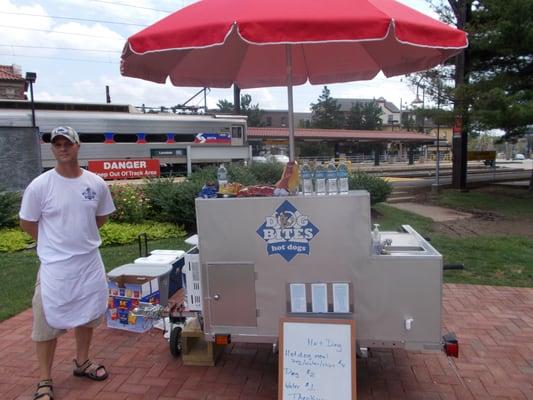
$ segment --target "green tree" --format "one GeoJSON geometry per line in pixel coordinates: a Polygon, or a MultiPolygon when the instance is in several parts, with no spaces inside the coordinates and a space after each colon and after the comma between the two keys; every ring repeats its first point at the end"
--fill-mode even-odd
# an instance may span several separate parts
{"type": "Polygon", "coordinates": [[[340,106],[335,99],[330,96],[330,91],[325,85],[322,92],[322,93],[319,97],[317,103],[311,103],[311,124],[313,128],[328,129],[336,129],[344,127],[344,120],[342,112],[340,110],[340,106]]]}
{"type": "Polygon", "coordinates": [[[505,139],[523,135],[528,125],[533,123],[533,25],[531,17],[533,13],[533,2],[529,0],[510,0],[503,2],[496,0],[484,0],[479,2],[473,11],[471,21],[467,28],[470,36],[471,44],[471,64],[470,83],[465,89],[466,96],[470,99],[473,115],[482,128],[489,129],[499,128],[505,131],[505,139]]]}
{"type": "MultiPolygon", "coordinates": [[[[524,134],[527,126],[533,124],[533,106],[531,101],[533,97],[533,25],[531,17],[533,13],[533,2],[529,0],[510,0],[503,2],[499,0],[448,0],[437,2],[437,10],[442,17],[449,22],[454,18],[458,28],[463,24],[469,35],[470,46],[467,54],[465,71],[456,70],[456,75],[462,72],[465,78],[463,84],[457,85],[453,94],[455,103],[461,103],[467,111],[471,125],[480,130],[501,129],[506,133],[501,140],[512,141],[524,134]]],[[[533,192],[533,170],[529,189],[533,192]]]]}
{"type": "Polygon", "coordinates": [[[347,129],[358,130],[364,129],[363,126],[363,115],[362,108],[360,103],[356,103],[351,105],[352,106],[346,118],[345,126],[347,129]]]}
{"type": "Polygon", "coordinates": [[[242,111],[248,118],[248,126],[256,127],[264,125],[261,121],[261,118],[264,112],[260,109],[258,104],[253,105],[251,96],[247,94],[241,96],[241,107],[242,111]]]}
{"type": "MultiPolygon", "coordinates": [[[[249,94],[245,94],[240,96],[241,110],[241,114],[248,116],[247,122],[249,126],[253,127],[264,126],[261,120],[264,111],[260,109],[258,104],[252,104],[252,98],[249,94]]],[[[217,102],[217,106],[219,111],[225,113],[232,113],[234,110],[234,103],[224,99],[217,102]]]]}
{"type": "Polygon", "coordinates": [[[380,106],[374,101],[362,103],[357,102],[353,104],[345,120],[345,126],[347,129],[360,130],[378,130],[382,128],[382,121],[381,116],[383,112],[380,106]]]}
{"type": "Polygon", "coordinates": [[[362,107],[362,112],[363,120],[362,129],[369,130],[380,130],[382,127],[382,121],[381,116],[383,112],[380,106],[376,102],[372,101],[372,102],[365,103],[362,107]]]}
{"type": "Polygon", "coordinates": [[[217,107],[220,112],[225,113],[232,113],[234,110],[234,104],[228,100],[222,99],[217,102],[217,107]]]}

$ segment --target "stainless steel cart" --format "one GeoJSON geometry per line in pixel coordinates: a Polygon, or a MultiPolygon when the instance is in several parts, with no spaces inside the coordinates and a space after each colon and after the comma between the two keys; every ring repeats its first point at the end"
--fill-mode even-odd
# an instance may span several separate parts
{"type": "Polygon", "coordinates": [[[441,317],[442,297],[442,256],[412,228],[404,226],[401,232],[382,232],[382,241],[389,239],[384,254],[371,255],[370,208],[369,194],[365,191],[353,191],[346,195],[211,199],[197,199],[196,204],[200,257],[203,328],[206,341],[214,341],[216,335],[230,335],[234,342],[277,342],[279,317],[298,315],[355,319],[358,345],[362,347],[400,347],[408,349],[442,349],[441,317]]]}

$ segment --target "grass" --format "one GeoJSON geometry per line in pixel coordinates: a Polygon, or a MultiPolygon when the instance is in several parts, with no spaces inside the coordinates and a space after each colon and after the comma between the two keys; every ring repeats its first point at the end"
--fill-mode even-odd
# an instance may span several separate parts
{"type": "MultiPolygon", "coordinates": [[[[519,287],[533,287],[533,240],[520,236],[490,236],[452,237],[434,232],[432,220],[381,203],[375,206],[378,215],[372,219],[374,223],[379,223],[382,230],[394,230],[402,224],[410,225],[421,234],[431,238],[431,244],[444,256],[444,263],[454,264],[459,263],[464,264],[465,270],[453,270],[444,272],[444,282],[493,285],[501,285],[519,287]]],[[[468,193],[468,198],[462,198],[451,193],[445,193],[442,198],[435,199],[437,204],[443,204],[450,199],[454,199],[454,205],[458,208],[467,210],[475,208],[480,209],[479,205],[471,202],[473,198],[488,200],[483,205],[486,211],[497,212],[502,215],[512,215],[523,207],[522,199],[512,199],[508,196],[504,202],[501,195],[496,199],[491,199],[485,192],[480,196],[476,193],[468,193]]],[[[522,216],[531,214],[531,210],[519,214],[522,216]]]]}
{"type": "Polygon", "coordinates": [[[533,287],[533,240],[518,236],[482,236],[463,238],[452,238],[442,235],[433,235],[432,244],[444,257],[444,263],[461,263],[465,265],[465,270],[452,270],[444,272],[444,281],[450,283],[461,283],[512,286],[517,287],[533,287]]]}
{"type": "Polygon", "coordinates": [[[464,210],[480,210],[493,212],[506,217],[520,217],[533,218],[533,194],[521,189],[506,188],[504,189],[496,189],[488,191],[473,191],[462,193],[452,190],[443,191],[439,196],[434,199],[435,203],[442,206],[464,210]]]}
{"type": "MultiPolygon", "coordinates": [[[[39,266],[39,262],[35,250],[28,250],[14,253],[0,253],[0,321],[4,320],[19,313],[27,308],[31,307],[31,301],[36,277],[39,266]]],[[[139,252],[138,243],[129,245],[105,247],[101,249],[102,257],[107,271],[108,271],[126,263],[130,263],[139,256],[139,252]]],[[[149,249],[188,249],[190,246],[178,239],[164,239],[149,242],[149,249]]]]}
{"type": "Polygon", "coordinates": [[[432,232],[433,221],[428,218],[389,206],[383,203],[379,203],[372,208],[379,214],[376,218],[372,217],[373,223],[378,223],[380,226],[380,230],[395,230],[402,225],[410,225],[418,232],[423,235],[426,235],[432,232]]]}

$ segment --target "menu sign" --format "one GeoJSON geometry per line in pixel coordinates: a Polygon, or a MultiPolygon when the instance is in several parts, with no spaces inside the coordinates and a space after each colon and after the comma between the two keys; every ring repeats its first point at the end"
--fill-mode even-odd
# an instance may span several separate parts
{"type": "Polygon", "coordinates": [[[355,324],[354,320],[305,318],[281,318],[280,323],[280,335],[278,399],[283,400],[356,400],[355,331],[355,324]]]}

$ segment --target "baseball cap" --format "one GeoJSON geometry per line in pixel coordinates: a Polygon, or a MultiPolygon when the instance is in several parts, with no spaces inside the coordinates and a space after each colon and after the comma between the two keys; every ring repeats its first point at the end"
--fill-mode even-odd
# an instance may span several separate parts
{"type": "Polygon", "coordinates": [[[61,126],[54,128],[51,132],[51,137],[50,141],[53,142],[56,137],[61,136],[65,137],[73,143],[78,144],[80,144],[80,140],[77,132],[73,128],[66,126],[61,126]]]}

